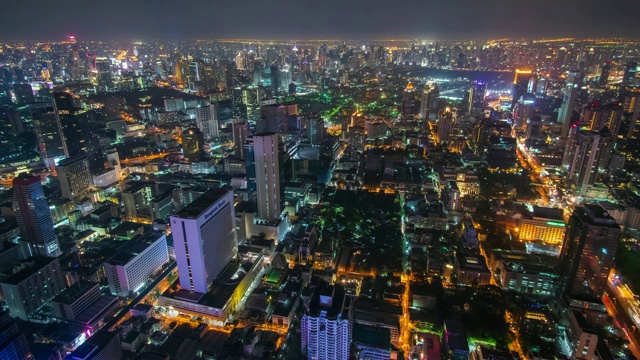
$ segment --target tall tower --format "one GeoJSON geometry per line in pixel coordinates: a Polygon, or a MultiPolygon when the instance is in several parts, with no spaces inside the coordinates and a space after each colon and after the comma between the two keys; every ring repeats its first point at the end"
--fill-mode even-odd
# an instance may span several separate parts
{"type": "Polygon", "coordinates": [[[281,195],[279,150],[279,139],[277,134],[273,133],[261,133],[253,136],[253,143],[256,183],[258,210],[258,218],[263,220],[274,221],[278,219],[282,212],[281,195]]]}
{"type": "Polygon", "coordinates": [[[182,133],[181,138],[184,158],[191,162],[195,162],[200,160],[204,151],[204,138],[203,134],[199,129],[195,128],[190,128],[182,133]]]}
{"type": "Polygon", "coordinates": [[[41,184],[41,180],[39,176],[21,176],[13,180],[13,206],[20,231],[21,237],[28,249],[28,254],[26,251],[24,256],[37,256],[56,257],[60,255],[59,245],[54,230],[53,223],[49,207],[41,184]]]}
{"type": "Polygon", "coordinates": [[[72,95],[64,92],[57,92],[53,94],[53,102],[55,114],[63,136],[63,145],[66,157],[72,157],[84,154],[85,143],[83,135],[82,126],[80,119],[80,115],[86,113],[76,106],[72,95]]]}
{"type": "Polygon", "coordinates": [[[236,158],[241,159],[245,159],[245,144],[246,140],[250,133],[248,123],[243,121],[244,122],[237,122],[233,124],[233,130],[234,144],[235,154],[236,158]]]}
{"type": "Polygon", "coordinates": [[[611,151],[612,140],[610,132],[605,128],[602,132],[592,131],[579,131],[576,135],[575,150],[572,155],[568,164],[568,172],[567,179],[570,184],[574,186],[577,193],[581,195],[585,194],[587,189],[599,179],[599,172],[607,167],[611,151]]]}
{"type": "Polygon", "coordinates": [[[226,266],[229,261],[237,254],[237,240],[233,192],[225,189],[212,189],[199,197],[175,215],[170,217],[170,221],[173,237],[180,284],[183,289],[200,293],[206,293],[211,282],[216,279],[226,266]]]}
{"type": "Polygon", "coordinates": [[[620,227],[616,222],[600,205],[589,204],[582,207],[576,208],[569,220],[560,259],[558,272],[565,280],[563,292],[575,295],[601,297],[607,285],[607,278],[614,263],[615,257],[621,233],[620,227]]]}
{"type": "Polygon", "coordinates": [[[531,87],[530,85],[530,81],[532,77],[532,71],[528,70],[516,69],[515,73],[513,89],[512,95],[513,94],[512,106],[514,106],[524,94],[526,94],[531,87]]]}
{"type": "Polygon", "coordinates": [[[559,110],[557,122],[562,124],[561,135],[561,139],[566,139],[568,136],[571,123],[571,118],[573,113],[573,109],[575,102],[577,94],[577,84],[574,83],[573,80],[568,80],[564,89],[564,94],[563,101],[559,110]]]}
{"type": "Polygon", "coordinates": [[[219,124],[216,104],[210,104],[210,105],[202,107],[196,109],[196,123],[199,130],[203,133],[204,139],[209,140],[219,137],[219,124]]]}
{"type": "Polygon", "coordinates": [[[451,110],[449,107],[448,107],[440,111],[438,115],[437,129],[438,141],[438,145],[449,141],[452,133],[455,119],[451,110]]]}
{"type": "Polygon", "coordinates": [[[75,198],[85,193],[89,188],[93,186],[93,182],[89,167],[89,162],[86,156],[78,156],[80,157],[69,158],[61,161],[58,165],[58,177],[61,187],[63,198],[70,199],[75,198]]]}
{"type": "Polygon", "coordinates": [[[409,81],[403,93],[402,108],[402,116],[408,118],[413,116],[414,106],[414,88],[411,82],[409,81]]]}

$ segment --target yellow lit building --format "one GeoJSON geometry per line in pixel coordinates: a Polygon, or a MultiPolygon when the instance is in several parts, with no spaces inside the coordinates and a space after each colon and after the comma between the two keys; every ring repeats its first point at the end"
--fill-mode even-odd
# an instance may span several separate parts
{"type": "Polygon", "coordinates": [[[539,240],[545,243],[554,245],[561,246],[565,235],[565,224],[562,209],[538,207],[534,206],[533,213],[529,214],[523,216],[519,229],[519,236],[521,241],[534,241],[539,240]]]}

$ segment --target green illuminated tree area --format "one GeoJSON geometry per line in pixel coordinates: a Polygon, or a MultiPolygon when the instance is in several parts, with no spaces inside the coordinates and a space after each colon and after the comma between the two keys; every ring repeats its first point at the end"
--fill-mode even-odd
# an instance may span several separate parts
{"type": "Polygon", "coordinates": [[[339,247],[348,247],[352,249],[351,263],[355,272],[374,272],[378,274],[400,272],[402,268],[402,237],[400,225],[400,208],[399,203],[395,201],[396,195],[374,193],[359,191],[337,190],[332,203],[324,215],[323,237],[340,238],[339,247]]]}

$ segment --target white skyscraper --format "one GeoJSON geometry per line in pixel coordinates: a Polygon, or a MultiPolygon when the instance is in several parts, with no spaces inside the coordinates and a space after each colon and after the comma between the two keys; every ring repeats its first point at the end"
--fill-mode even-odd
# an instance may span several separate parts
{"type": "Polygon", "coordinates": [[[256,180],[257,201],[258,207],[258,218],[263,220],[274,221],[280,217],[281,213],[280,172],[278,135],[274,133],[265,133],[253,135],[254,151],[254,157],[256,180]]]}
{"type": "Polygon", "coordinates": [[[317,290],[309,306],[301,320],[301,339],[302,351],[307,354],[307,358],[311,360],[331,359],[336,360],[345,360],[349,359],[351,339],[352,336],[349,321],[350,308],[345,296],[344,289],[339,285],[332,286],[322,285],[317,290]]]}
{"type": "Polygon", "coordinates": [[[209,285],[223,270],[228,263],[237,253],[237,238],[235,222],[234,200],[232,190],[214,189],[205,193],[171,218],[171,226],[180,282],[180,286],[184,289],[201,293],[206,293],[209,285]]]}
{"type": "Polygon", "coordinates": [[[219,123],[217,115],[217,108],[215,104],[210,104],[210,105],[202,107],[196,109],[196,123],[198,128],[204,134],[204,139],[209,140],[219,137],[219,123]]]}

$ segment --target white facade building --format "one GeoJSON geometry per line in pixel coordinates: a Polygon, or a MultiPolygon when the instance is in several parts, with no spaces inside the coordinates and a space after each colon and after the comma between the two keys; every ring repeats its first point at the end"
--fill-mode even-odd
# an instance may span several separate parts
{"type": "Polygon", "coordinates": [[[210,105],[202,107],[196,108],[196,120],[197,128],[202,132],[205,139],[208,140],[220,137],[219,136],[219,124],[216,105],[211,103],[210,105]]]}
{"type": "Polygon", "coordinates": [[[180,282],[180,286],[184,289],[201,293],[206,293],[211,282],[217,278],[227,264],[237,254],[237,240],[233,194],[230,190],[214,189],[202,195],[178,213],[170,218],[180,282]]]}
{"type": "Polygon", "coordinates": [[[121,296],[127,296],[132,292],[136,292],[149,278],[153,274],[162,268],[162,267],[169,259],[166,237],[163,232],[150,232],[139,236],[131,240],[124,245],[124,248],[105,263],[105,269],[111,293],[121,296]]]}

